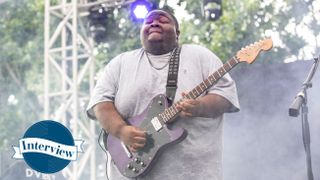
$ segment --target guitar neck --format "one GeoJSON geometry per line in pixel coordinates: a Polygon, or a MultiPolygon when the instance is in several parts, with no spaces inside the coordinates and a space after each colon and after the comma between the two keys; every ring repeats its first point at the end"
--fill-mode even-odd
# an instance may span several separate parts
{"type": "Polygon", "coordinates": [[[180,111],[177,109],[177,105],[185,99],[195,99],[198,97],[208,89],[213,86],[216,82],[228,72],[240,62],[234,57],[230,59],[227,62],[215,72],[212,74],[206,79],[190,91],[181,99],[165,110],[159,115],[165,124],[166,123],[173,121],[177,115],[180,111]]]}

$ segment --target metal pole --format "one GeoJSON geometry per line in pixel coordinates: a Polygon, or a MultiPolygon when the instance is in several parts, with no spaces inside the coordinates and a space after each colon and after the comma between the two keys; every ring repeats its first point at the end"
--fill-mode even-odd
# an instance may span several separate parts
{"type": "Polygon", "coordinates": [[[49,10],[50,4],[50,0],[45,0],[45,10],[44,29],[44,40],[45,38],[44,46],[44,119],[48,119],[49,117],[49,48],[48,44],[49,42],[50,26],[49,21],[50,23],[50,15],[49,10]]]}
{"type": "MultiPolygon", "coordinates": [[[[72,94],[73,100],[73,110],[71,122],[72,132],[74,137],[78,137],[78,126],[77,121],[79,120],[78,115],[79,110],[78,109],[79,105],[78,98],[78,82],[77,84],[78,78],[78,53],[77,48],[78,50],[77,39],[77,12],[78,14],[77,7],[78,3],[77,0],[72,0],[73,7],[72,8],[72,14],[73,12],[72,21],[72,48],[73,46],[72,55],[72,67],[73,85],[72,90],[73,88],[73,96],[72,94]]],[[[77,170],[78,166],[78,162],[76,160],[73,164],[73,175],[72,179],[75,180],[79,179],[78,178],[78,174],[77,170]]]]}

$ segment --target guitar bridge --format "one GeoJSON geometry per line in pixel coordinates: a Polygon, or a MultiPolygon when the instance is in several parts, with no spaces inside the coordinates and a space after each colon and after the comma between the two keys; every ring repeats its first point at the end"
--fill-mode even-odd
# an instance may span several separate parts
{"type": "Polygon", "coordinates": [[[151,121],[152,124],[155,130],[158,131],[162,129],[162,125],[157,117],[154,117],[151,121]]]}

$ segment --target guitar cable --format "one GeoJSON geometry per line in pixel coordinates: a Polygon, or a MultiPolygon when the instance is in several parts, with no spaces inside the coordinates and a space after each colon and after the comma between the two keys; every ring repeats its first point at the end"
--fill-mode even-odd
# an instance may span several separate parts
{"type": "Polygon", "coordinates": [[[106,176],[107,180],[109,180],[108,173],[108,164],[109,158],[107,150],[101,145],[101,140],[102,134],[104,130],[105,129],[101,128],[98,139],[98,143],[100,147],[104,152],[105,153],[107,158],[106,159],[107,163],[106,164],[106,176]]]}

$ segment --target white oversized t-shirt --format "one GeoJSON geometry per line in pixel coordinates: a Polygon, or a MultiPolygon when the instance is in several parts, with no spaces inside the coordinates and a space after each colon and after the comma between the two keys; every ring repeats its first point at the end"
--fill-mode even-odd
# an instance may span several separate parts
{"type": "MultiPolygon", "coordinates": [[[[185,128],[188,132],[188,136],[183,141],[168,148],[163,152],[149,173],[145,177],[137,179],[154,180],[185,180],[189,179],[206,180],[222,180],[222,148],[223,116],[216,118],[204,118],[200,117],[185,119],[178,119],[174,122],[173,126],[185,128]]],[[[95,118],[92,108],[99,102],[112,101],[121,115],[126,119],[140,114],[147,106],[153,97],[159,94],[165,94],[168,71],[168,65],[159,71],[151,66],[143,49],[132,50],[119,55],[110,61],[105,68],[103,73],[97,82],[89,103],[87,111],[89,117],[95,118]]],[[[201,46],[188,44],[182,46],[180,57],[180,61],[176,94],[175,101],[180,100],[182,92],[189,92],[210,75],[223,65],[216,55],[207,49],[201,46]]],[[[234,112],[239,110],[239,105],[236,87],[234,82],[227,73],[212,87],[206,93],[213,93],[222,96],[234,105],[228,112],[234,112]]],[[[109,179],[114,180],[128,179],[121,175],[111,160],[108,164],[110,170],[109,179]]],[[[162,67],[166,62],[158,62],[152,61],[153,66],[162,67]]],[[[149,59],[160,59],[155,57],[149,59]]],[[[168,60],[167,57],[162,59],[168,60]]],[[[166,57],[168,55],[161,55],[166,57]]]]}

